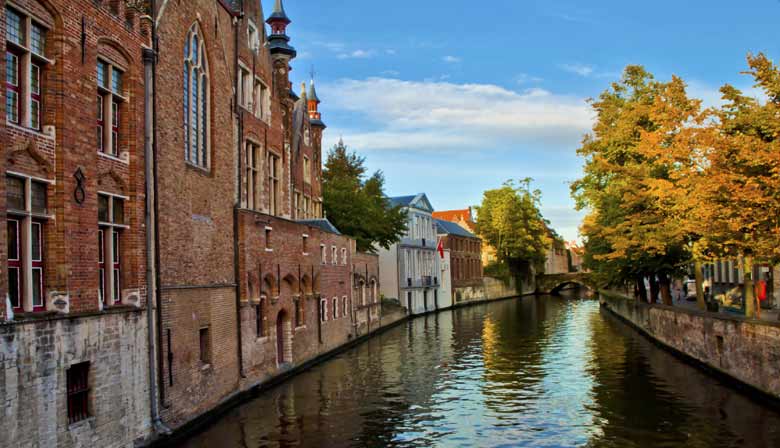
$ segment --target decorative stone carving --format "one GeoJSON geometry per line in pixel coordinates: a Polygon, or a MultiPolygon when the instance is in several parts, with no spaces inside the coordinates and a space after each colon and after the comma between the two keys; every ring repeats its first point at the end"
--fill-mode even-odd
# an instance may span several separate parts
{"type": "Polygon", "coordinates": [[[47,294],[46,305],[47,310],[56,312],[60,314],[69,314],[70,297],[67,292],[57,291],[51,291],[47,294]]]}

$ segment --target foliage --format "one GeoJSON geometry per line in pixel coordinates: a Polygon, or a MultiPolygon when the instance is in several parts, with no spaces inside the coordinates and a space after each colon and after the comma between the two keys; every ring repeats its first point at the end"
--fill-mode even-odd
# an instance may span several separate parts
{"type": "Polygon", "coordinates": [[[381,170],[366,178],[365,159],[350,151],[344,143],[341,141],[329,151],[323,172],[323,206],[327,217],[342,233],[356,239],[358,251],[374,252],[377,246],[387,248],[399,240],[406,230],[406,214],[398,207],[390,208],[384,193],[384,177],[381,170]]]}
{"type": "MultiPolygon", "coordinates": [[[[592,133],[585,137],[578,153],[585,158],[584,176],[571,186],[579,209],[588,209],[589,213],[581,229],[586,239],[585,263],[600,282],[617,284],[649,275],[661,277],[667,289],[669,277],[680,271],[688,259],[691,236],[676,217],[678,196],[672,196],[671,203],[660,196],[674,180],[670,174],[679,162],[668,156],[671,148],[687,140],[691,121],[699,119],[701,102],[687,98],[684,82],[676,77],[665,83],[656,81],[652,75],[639,66],[628,66],[620,82],[615,83],[592,103],[598,117],[592,133]]],[[[665,300],[670,302],[670,296],[664,293],[665,300]]]]}
{"type": "Polygon", "coordinates": [[[519,184],[512,181],[505,182],[502,187],[484,192],[482,203],[477,209],[476,231],[488,244],[495,248],[498,260],[511,266],[524,261],[539,265],[544,263],[547,249],[551,242],[547,234],[547,228],[539,209],[541,196],[539,190],[530,190],[530,179],[522,179],[519,184]]]}
{"type": "Polygon", "coordinates": [[[593,105],[598,117],[593,133],[585,138],[579,152],[585,159],[585,175],[571,186],[579,207],[590,211],[581,228],[586,240],[585,264],[598,276],[611,281],[624,281],[636,276],[667,274],[691,260],[699,267],[703,261],[721,258],[743,258],[746,270],[745,295],[748,300],[752,295],[751,271],[754,258],[774,263],[780,261],[780,143],[780,70],[763,54],[748,57],[749,73],[767,98],[763,102],[745,95],[728,84],[721,89],[724,105],[702,111],[701,101],[688,98],[683,81],[675,76],[667,83],[658,82],[641,67],[631,66],[626,69],[622,80],[603,93],[593,105]]]}

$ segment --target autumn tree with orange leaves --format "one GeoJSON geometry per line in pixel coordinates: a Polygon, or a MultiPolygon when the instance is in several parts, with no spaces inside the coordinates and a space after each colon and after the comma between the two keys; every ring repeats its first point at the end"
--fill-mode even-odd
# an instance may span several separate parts
{"type": "Polygon", "coordinates": [[[647,275],[660,278],[663,301],[669,303],[664,285],[669,274],[691,262],[696,264],[698,303],[703,308],[701,265],[705,261],[726,258],[744,259],[746,315],[753,316],[755,311],[752,271],[755,260],[774,263],[780,260],[780,125],[780,70],[763,54],[748,57],[749,73],[767,98],[761,102],[728,85],[721,89],[725,103],[720,107],[703,110],[699,100],[687,98],[684,81],[676,77],[665,84],[657,81],[641,67],[628,66],[622,79],[592,103],[599,116],[592,134],[586,137],[578,153],[586,159],[584,177],[573,185],[573,193],[580,207],[590,211],[582,227],[586,240],[586,261],[594,272],[616,280],[635,280],[641,290],[640,278],[647,275]]]}

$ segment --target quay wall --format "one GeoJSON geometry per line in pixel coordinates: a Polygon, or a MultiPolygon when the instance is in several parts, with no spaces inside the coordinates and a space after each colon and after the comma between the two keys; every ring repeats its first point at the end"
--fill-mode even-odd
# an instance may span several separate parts
{"type": "Polygon", "coordinates": [[[601,291],[598,296],[602,307],[628,323],[655,341],[685,357],[750,389],[774,400],[780,399],[780,323],[751,320],[738,316],[731,316],[675,307],[642,303],[617,293],[601,291]]]}

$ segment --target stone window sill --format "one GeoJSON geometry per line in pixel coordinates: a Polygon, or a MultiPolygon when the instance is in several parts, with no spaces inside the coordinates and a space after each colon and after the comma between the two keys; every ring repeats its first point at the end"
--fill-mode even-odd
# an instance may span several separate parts
{"type": "Polygon", "coordinates": [[[68,431],[75,431],[87,426],[92,427],[94,427],[95,420],[96,420],[94,416],[92,416],[85,419],[69,425],[68,427],[68,431]]]}

